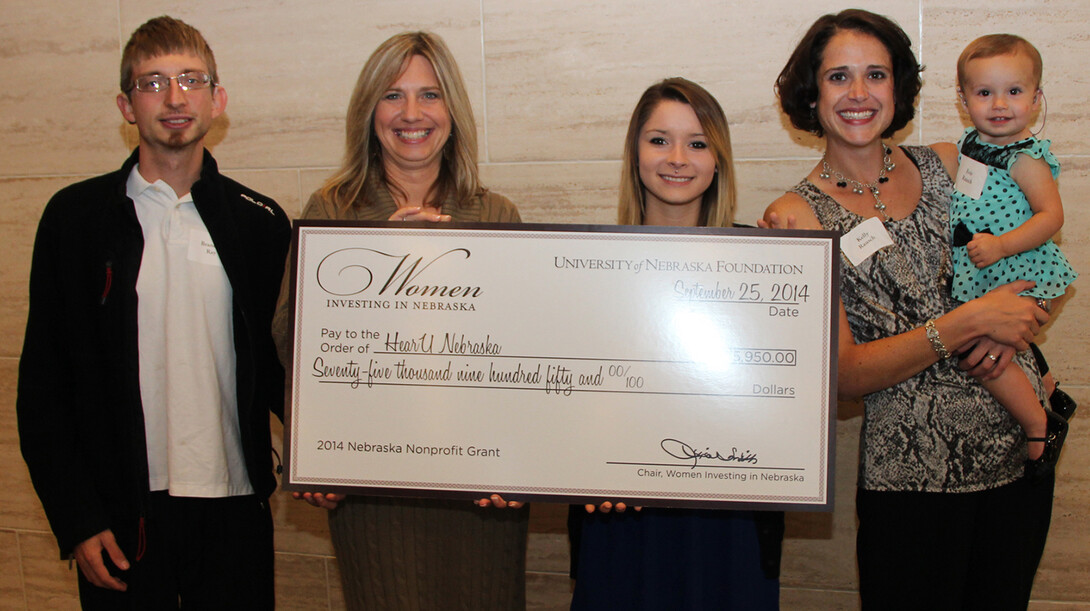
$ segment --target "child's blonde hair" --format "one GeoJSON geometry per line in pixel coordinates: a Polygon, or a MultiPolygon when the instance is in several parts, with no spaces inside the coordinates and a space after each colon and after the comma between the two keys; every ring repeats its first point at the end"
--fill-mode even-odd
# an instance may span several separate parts
{"type": "Polygon", "coordinates": [[[1022,37],[1011,34],[993,34],[980,37],[970,43],[963,51],[959,57],[957,64],[957,80],[959,87],[965,87],[965,73],[968,62],[974,59],[985,58],[1022,53],[1032,61],[1035,89],[1040,88],[1043,66],[1041,57],[1037,49],[1030,43],[1022,37]]]}

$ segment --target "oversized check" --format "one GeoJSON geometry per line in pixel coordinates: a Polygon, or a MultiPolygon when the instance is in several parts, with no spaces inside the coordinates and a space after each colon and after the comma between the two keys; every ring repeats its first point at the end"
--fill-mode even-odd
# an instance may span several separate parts
{"type": "Polygon", "coordinates": [[[732,229],[684,229],[551,225],[437,225],[298,221],[293,254],[294,358],[285,439],[286,489],[479,499],[482,493],[499,493],[508,498],[583,502],[618,500],[641,505],[785,507],[826,511],[831,505],[834,432],[839,246],[834,233],[732,229]]]}

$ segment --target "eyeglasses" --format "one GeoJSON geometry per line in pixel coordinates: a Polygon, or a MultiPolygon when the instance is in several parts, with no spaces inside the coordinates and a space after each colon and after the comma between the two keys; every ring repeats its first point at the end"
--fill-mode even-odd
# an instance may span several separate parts
{"type": "Polygon", "coordinates": [[[170,81],[175,80],[182,91],[187,91],[203,89],[212,85],[212,77],[206,72],[190,71],[174,76],[169,76],[156,74],[139,77],[135,81],[135,90],[147,93],[158,93],[166,91],[170,88],[170,81]]]}

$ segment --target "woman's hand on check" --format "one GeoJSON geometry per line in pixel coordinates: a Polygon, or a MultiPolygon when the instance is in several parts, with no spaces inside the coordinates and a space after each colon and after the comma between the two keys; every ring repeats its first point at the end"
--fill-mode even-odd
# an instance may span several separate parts
{"type": "Polygon", "coordinates": [[[480,507],[488,507],[518,509],[522,507],[525,503],[518,501],[506,501],[503,497],[498,494],[493,494],[486,498],[482,498],[474,502],[480,507]]]}
{"type": "MultiPolygon", "coordinates": [[[[614,503],[606,501],[598,505],[591,504],[587,504],[584,506],[586,513],[593,513],[596,511],[602,513],[609,513],[614,511],[618,513],[622,513],[626,511],[628,507],[624,502],[618,502],[614,503]]],[[[636,506],[632,508],[636,511],[642,511],[642,506],[636,506]]]]}

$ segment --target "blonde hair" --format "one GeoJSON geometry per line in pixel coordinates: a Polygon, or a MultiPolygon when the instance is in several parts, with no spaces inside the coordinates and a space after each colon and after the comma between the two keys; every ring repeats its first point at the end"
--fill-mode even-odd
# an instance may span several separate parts
{"type": "Polygon", "coordinates": [[[969,61],[1006,55],[1024,54],[1032,63],[1035,82],[1035,88],[1040,88],[1043,70],[1043,62],[1038,50],[1030,43],[1022,37],[1011,34],[992,34],[980,37],[971,42],[962,52],[957,62],[957,78],[958,86],[964,88],[966,68],[969,61]]]}
{"type": "Polygon", "coordinates": [[[374,203],[360,200],[366,183],[377,180],[393,191],[403,193],[399,187],[389,181],[384,168],[382,147],[373,128],[375,109],[382,96],[404,71],[413,56],[421,56],[430,63],[436,74],[442,99],[451,117],[451,137],[442,150],[439,176],[427,195],[431,201],[452,201],[458,206],[466,205],[470,200],[484,192],[479,180],[477,162],[477,132],[472,110],[461,73],[448,48],[438,35],[423,31],[400,33],[384,41],[371,55],[362,69],[350,100],[346,121],[346,149],[342,167],[319,189],[319,195],[340,209],[346,210],[355,205],[365,206],[374,203]]]}
{"type": "Polygon", "coordinates": [[[179,53],[192,53],[203,61],[212,79],[213,88],[219,82],[216,64],[212,50],[200,32],[195,28],[180,20],[165,15],[148,20],[134,31],[123,50],[120,72],[120,88],[123,93],[130,94],[135,85],[133,74],[135,64],[140,61],[165,55],[179,53]]]}
{"type": "Polygon", "coordinates": [[[625,141],[618,211],[618,223],[624,225],[643,225],[645,210],[644,188],[639,173],[638,147],[641,131],[658,104],[667,99],[689,105],[696,115],[708,144],[715,158],[717,172],[701,199],[700,226],[727,227],[732,225],[736,196],[735,177],[728,124],[722,108],[712,95],[699,85],[683,78],[668,78],[653,85],[644,92],[632,113],[625,141]]]}

